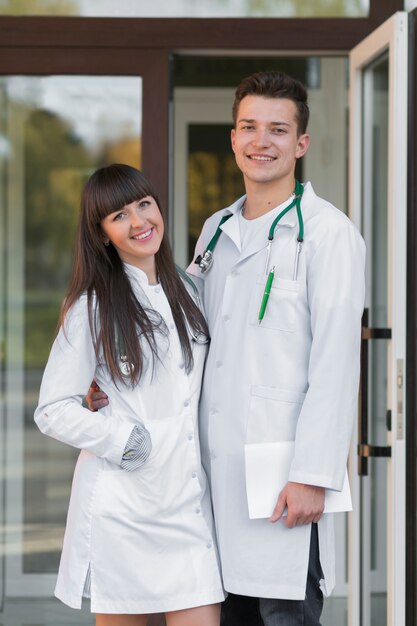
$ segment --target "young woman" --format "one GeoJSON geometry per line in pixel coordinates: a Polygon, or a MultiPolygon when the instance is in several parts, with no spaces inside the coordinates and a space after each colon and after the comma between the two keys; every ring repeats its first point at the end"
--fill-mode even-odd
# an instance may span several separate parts
{"type": "Polygon", "coordinates": [[[175,267],[156,193],[142,173],[126,165],[113,165],[96,171],[87,183],[82,198],[72,277],[61,315],[61,328],[55,341],[44,373],[35,420],[43,433],[81,449],[75,471],[60,569],[55,594],[68,606],[80,609],[83,596],[91,599],[91,611],[96,613],[96,626],[146,626],[148,614],[165,613],[168,626],[218,626],[223,595],[214,536],[209,491],[200,460],[197,419],[198,403],[208,332],[193,288],[179,275],[175,267]],[[100,412],[92,412],[81,405],[93,377],[110,398],[110,404],[100,412]]]}

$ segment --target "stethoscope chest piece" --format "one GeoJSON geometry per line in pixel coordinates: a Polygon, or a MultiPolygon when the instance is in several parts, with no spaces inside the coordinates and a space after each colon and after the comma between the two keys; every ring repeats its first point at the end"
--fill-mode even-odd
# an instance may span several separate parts
{"type": "Polygon", "coordinates": [[[202,256],[198,255],[195,260],[195,262],[199,267],[202,273],[207,273],[210,269],[213,263],[213,251],[222,232],[221,226],[229,219],[234,215],[232,213],[224,216],[222,218],[213,237],[212,238],[202,256]]]}
{"type": "Polygon", "coordinates": [[[131,375],[134,370],[134,368],[133,364],[129,363],[126,355],[120,355],[120,359],[119,368],[123,375],[127,377],[131,375]]]}
{"type": "Polygon", "coordinates": [[[210,270],[213,263],[213,253],[212,251],[207,249],[204,253],[203,256],[199,255],[196,259],[195,262],[199,267],[202,273],[206,273],[210,270]]]}

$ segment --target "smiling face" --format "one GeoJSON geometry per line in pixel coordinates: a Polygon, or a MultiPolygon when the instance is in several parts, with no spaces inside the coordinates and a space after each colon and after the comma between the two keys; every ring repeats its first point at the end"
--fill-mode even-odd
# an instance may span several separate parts
{"type": "Polygon", "coordinates": [[[160,247],[164,232],[163,219],[157,203],[152,196],[146,196],[140,200],[135,201],[108,215],[101,222],[101,227],[104,235],[102,240],[106,243],[110,242],[117,251],[122,261],[137,267],[146,273],[150,282],[156,282],[155,255],[160,247]]]}
{"type": "Polygon", "coordinates": [[[246,188],[248,192],[257,188],[258,185],[273,187],[278,186],[289,189],[289,194],[293,190],[294,182],[294,173],[296,160],[305,154],[309,145],[309,134],[298,134],[298,125],[296,115],[296,106],[293,101],[285,98],[276,98],[253,95],[248,95],[241,100],[237,114],[236,126],[231,132],[232,147],[237,163],[243,174],[246,188]]]}

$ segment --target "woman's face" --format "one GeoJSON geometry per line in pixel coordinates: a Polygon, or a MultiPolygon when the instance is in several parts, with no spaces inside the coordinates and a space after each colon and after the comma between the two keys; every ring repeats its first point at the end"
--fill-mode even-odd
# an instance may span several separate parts
{"type": "Polygon", "coordinates": [[[156,201],[152,196],[147,196],[139,200],[135,201],[108,215],[101,222],[101,227],[104,234],[103,239],[105,243],[111,242],[117,251],[122,261],[140,268],[147,273],[155,269],[155,255],[161,244],[164,232],[164,225],[162,216],[156,201]]]}

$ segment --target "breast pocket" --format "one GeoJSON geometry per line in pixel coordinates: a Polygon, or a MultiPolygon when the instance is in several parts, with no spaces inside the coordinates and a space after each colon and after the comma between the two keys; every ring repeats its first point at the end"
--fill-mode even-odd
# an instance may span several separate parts
{"type": "Polygon", "coordinates": [[[259,313],[264,295],[267,278],[267,275],[257,275],[256,286],[254,296],[251,303],[250,320],[250,324],[259,326],[263,328],[293,332],[296,330],[296,318],[297,302],[299,290],[299,282],[280,278],[275,275],[271,288],[264,315],[261,324],[259,324],[259,313]]]}
{"type": "Polygon", "coordinates": [[[298,419],[306,393],[257,385],[252,385],[246,439],[246,443],[261,443],[279,441],[291,441],[295,439],[296,428],[298,419]]]}

